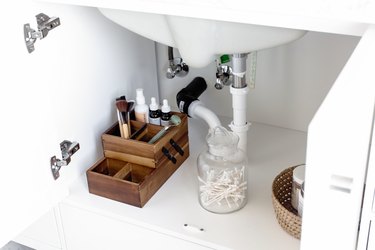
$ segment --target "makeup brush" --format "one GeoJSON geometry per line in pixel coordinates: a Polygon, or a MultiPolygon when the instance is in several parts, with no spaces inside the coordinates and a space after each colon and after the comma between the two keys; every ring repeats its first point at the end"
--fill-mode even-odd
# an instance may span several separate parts
{"type": "Polygon", "coordinates": [[[121,100],[126,100],[126,99],[125,95],[123,95],[121,96],[117,98],[116,97],[116,101],[121,100]]]}
{"type": "Polygon", "coordinates": [[[128,103],[129,122],[129,128],[130,126],[130,120],[135,120],[134,107],[135,109],[135,101],[133,100],[129,100],[128,103]]]}
{"type": "Polygon", "coordinates": [[[134,109],[135,105],[135,101],[133,100],[129,100],[128,103],[128,112],[131,113],[134,109]]]}
{"type": "Polygon", "coordinates": [[[134,100],[130,100],[128,101],[128,105],[127,120],[128,118],[127,122],[129,130],[129,134],[131,137],[132,132],[131,125],[131,119],[135,119],[134,109],[135,107],[135,102],[134,100]]]}
{"type": "MultiPolygon", "coordinates": [[[[117,109],[117,115],[119,124],[119,128],[121,137],[124,137],[123,128],[122,124],[124,123],[121,112],[117,109]]],[[[126,97],[125,96],[121,96],[117,98],[116,97],[116,102],[120,100],[126,100],[126,97]]]]}
{"type": "Polygon", "coordinates": [[[121,137],[124,137],[123,128],[122,123],[123,125],[122,116],[122,115],[120,111],[118,110],[117,109],[117,114],[119,126],[120,134],[121,137]]]}
{"type": "Polygon", "coordinates": [[[129,122],[130,124],[129,118],[128,105],[128,101],[127,103],[126,99],[118,99],[120,100],[116,100],[116,106],[119,112],[122,119],[121,120],[122,123],[121,124],[123,134],[122,137],[128,139],[129,139],[130,135],[130,129],[129,122]]]}

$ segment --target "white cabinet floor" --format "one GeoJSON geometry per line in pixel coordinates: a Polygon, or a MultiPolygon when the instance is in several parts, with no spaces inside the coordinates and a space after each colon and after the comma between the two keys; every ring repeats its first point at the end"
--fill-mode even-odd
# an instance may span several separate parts
{"type": "MultiPolygon", "coordinates": [[[[271,187],[274,177],[285,168],[305,162],[306,138],[306,133],[257,123],[251,125],[248,136],[249,180],[248,194],[249,200],[246,207],[234,213],[222,215],[210,213],[200,207],[197,194],[197,177],[196,160],[199,153],[205,149],[205,137],[209,128],[201,121],[189,120],[190,156],[185,162],[157,192],[143,208],[139,208],[90,194],[87,187],[86,177],[82,176],[70,190],[70,194],[63,202],[63,206],[82,210],[112,219],[117,222],[122,222],[127,225],[132,225],[194,243],[208,248],[219,249],[246,249],[267,250],[271,249],[288,250],[294,250],[299,249],[299,241],[288,234],[278,225],[273,209],[271,195],[271,187]],[[184,224],[192,225],[205,230],[187,230],[184,224]]],[[[93,221],[92,225],[100,228],[100,225],[93,221]]],[[[63,224],[65,219],[62,214],[63,224]]]]}

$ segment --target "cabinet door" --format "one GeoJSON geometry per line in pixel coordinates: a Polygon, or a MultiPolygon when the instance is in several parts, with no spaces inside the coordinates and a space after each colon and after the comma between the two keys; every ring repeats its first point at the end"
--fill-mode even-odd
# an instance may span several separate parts
{"type": "Polygon", "coordinates": [[[23,27],[24,23],[30,22],[32,26],[36,26],[35,15],[40,13],[38,6],[24,1],[1,1],[0,6],[0,29],[2,33],[0,44],[0,83],[0,105],[1,123],[0,136],[1,140],[0,193],[1,204],[0,213],[0,248],[45,212],[68,193],[62,182],[55,182],[49,170],[50,157],[59,153],[59,148],[55,123],[52,115],[55,111],[51,105],[51,100],[56,97],[52,94],[56,92],[54,81],[59,78],[60,73],[56,60],[52,60],[60,53],[61,46],[46,42],[45,46],[41,46],[32,54],[28,53],[23,39],[23,27]]]}
{"type": "Polygon", "coordinates": [[[358,242],[357,246],[357,250],[368,250],[375,249],[375,135],[373,130],[372,136],[371,147],[369,151],[368,168],[367,170],[366,183],[364,190],[364,195],[362,207],[360,224],[358,242]]]}
{"type": "Polygon", "coordinates": [[[373,63],[375,55],[375,27],[373,26],[366,31],[343,70],[310,124],[308,135],[306,177],[305,193],[301,248],[302,250],[323,249],[331,249],[352,250],[356,249],[364,186],[367,168],[373,125],[375,98],[375,77],[373,63]]]}
{"type": "Polygon", "coordinates": [[[134,99],[136,88],[143,87],[148,101],[151,94],[157,97],[157,81],[154,43],[122,28],[109,21],[94,8],[33,2],[29,0],[0,1],[0,29],[2,33],[0,41],[0,113],[1,117],[0,128],[1,147],[0,202],[0,247],[13,238],[68,194],[68,186],[102,155],[100,136],[116,119],[114,101],[116,97],[125,94],[128,99],[134,99]],[[28,22],[33,29],[38,29],[35,16],[41,12],[51,17],[60,17],[61,25],[50,31],[47,37],[36,41],[34,53],[28,54],[23,37],[23,25],[28,22]],[[61,160],[59,144],[62,140],[78,141],[81,147],[73,156],[70,165],[62,167],[60,178],[54,181],[50,169],[50,157],[55,156],[61,160]]]}

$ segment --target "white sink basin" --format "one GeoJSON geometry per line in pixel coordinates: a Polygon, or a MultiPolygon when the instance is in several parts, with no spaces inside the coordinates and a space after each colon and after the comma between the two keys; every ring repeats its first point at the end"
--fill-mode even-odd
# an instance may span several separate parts
{"type": "Polygon", "coordinates": [[[215,55],[239,53],[246,53],[276,46],[290,42],[299,38],[304,35],[307,31],[246,24],[193,18],[176,16],[135,12],[120,10],[99,8],[100,12],[105,16],[116,23],[132,31],[150,39],[178,49],[182,57],[187,64],[192,67],[204,67],[215,60],[215,55]]]}

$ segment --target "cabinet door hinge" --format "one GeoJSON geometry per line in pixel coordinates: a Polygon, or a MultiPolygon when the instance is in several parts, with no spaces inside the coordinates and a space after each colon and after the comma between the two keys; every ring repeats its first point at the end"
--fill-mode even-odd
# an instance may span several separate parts
{"type": "Polygon", "coordinates": [[[55,180],[60,177],[59,170],[60,170],[62,166],[67,166],[71,161],[71,156],[80,149],[80,146],[78,142],[71,142],[67,140],[64,140],[64,141],[60,143],[60,147],[62,156],[62,160],[56,158],[58,157],[55,156],[51,157],[50,162],[51,169],[53,177],[55,180]]]}
{"type": "Polygon", "coordinates": [[[31,28],[29,23],[25,24],[24,25],[24,38],[28,52],[30,53],[34,51],[34,45],[37,39],[41,39],[45,38],[48,34],[49,31],[60,25],[60,21],[59,17],[50,17],[42,13],[41,13],[36,16],[37,24],[37,30],[35,30],[31,28]]]}

